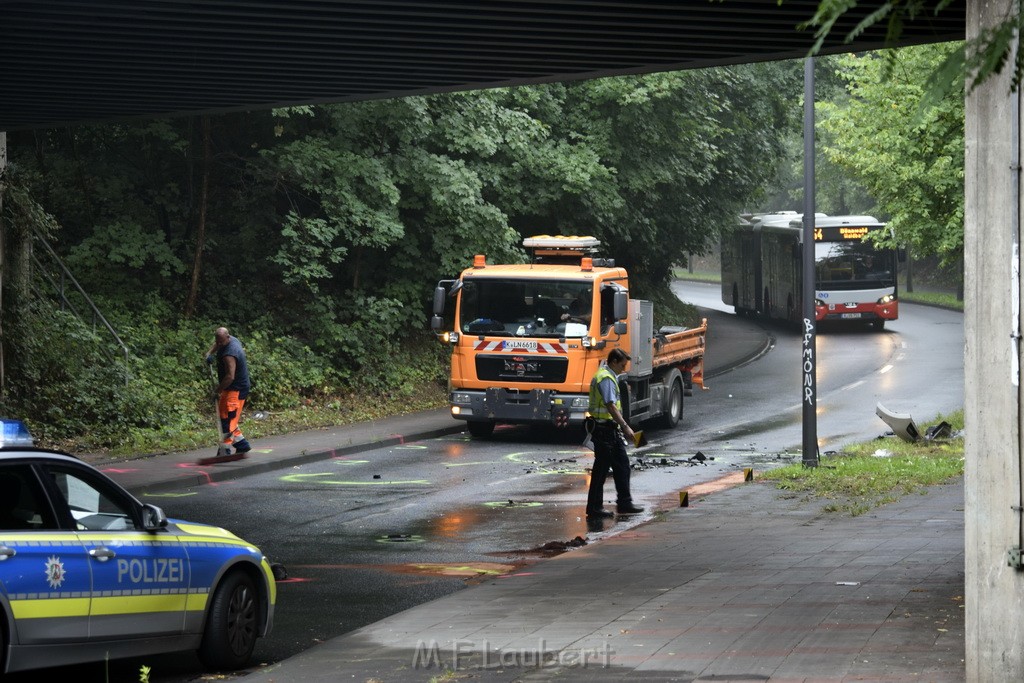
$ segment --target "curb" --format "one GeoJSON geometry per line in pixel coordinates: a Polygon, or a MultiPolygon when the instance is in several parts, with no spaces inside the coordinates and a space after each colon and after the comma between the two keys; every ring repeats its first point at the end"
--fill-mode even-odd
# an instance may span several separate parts
{"type": "Polygon", "coordinates": [[[259,460],[258,456],[246,458],[244,464],[227,469],[205,470],[170,479],[134,486],[129,489],[134,493],[140,495],[151,493],[166,492],[189,487],[232,480],[259,473],[268,472],[288,466],[296,466],[329,459],[339,456],[360,452],[370,448],[376,448],[400,445],[407,442],[433,438],[466,431],[462,423],[446,427],[438,428],[387,437],[374,441],[351,443],[326,450],[303,452],[274,459],[259,460]]]}

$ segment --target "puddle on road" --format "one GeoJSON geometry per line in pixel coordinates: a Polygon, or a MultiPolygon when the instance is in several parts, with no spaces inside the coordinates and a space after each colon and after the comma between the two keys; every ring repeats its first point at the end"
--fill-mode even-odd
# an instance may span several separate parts
{"type": "Polygon", "coordinates": [[[799,411],[789,415],[779,415],[768,419],[746,423],[736,426],[730,430],[717,432],[714,437],[713,441],[726,441],[760,434],[777,429],[801,424],[802,415],[799,411]]]}

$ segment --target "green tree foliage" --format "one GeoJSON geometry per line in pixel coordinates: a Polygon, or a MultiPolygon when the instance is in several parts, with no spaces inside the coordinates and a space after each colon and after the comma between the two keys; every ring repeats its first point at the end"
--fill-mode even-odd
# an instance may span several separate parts
{"type": "MultiPolygon", "coordinates": [[[[1024,16],[1017,3],[1007,3],[1008,10],[1003,19],[992,26],[982,27],[978,35],[948,53],[933,71],[927,100],[940,100],[948,91],[959,89],[965,75],[972,90],[993,75],[1001,73],[1008,64],[1012,64],[1011,90],[1016,91],[1024,77],[1024,55],[1021,51],[1019,37],[1024,26],[1024,16]]],[[[895,45],[908,21],[927,21],[929,17],[941,14],[954,4],[954,0],[886,0],[875,4],[842,38],[848,43],[876,24],[885,23],[887,44],[895,45]]],[[[802,27],[814,27],[816,40],[810,53],[816,55],[839,20],[849,13],[862,9],[863,5],[855,0],[821,0],[814,15],[802,27]]]]}
{"type": "Polygon", "coordinates": [[[925,102],[928,75],[952,53],[962,48],[958,43],[905,48],[884,54],[850,55],[839,59],[839,73],[847,82],[849,96],[820,105],[823,150],[828,159],[857,179],[877,202],[880,212],[895,232],[895,243],[912,245],[916,254],[937,254],[947,265],[962,255],[964,207],[964,102],[963,81],[936,103],[925,102]]]}
{"type": "MultiPolygon", "coordinates": [[[[246,343],[255,380],[253,408],[283,409],[360,390],[401,398],[437,373],[436,354],[422,352],[433,285],[456,275],[480,252],[493,262],[525,260],[521,237],[536,234],[592,234],[604,241],[606,252],[631,269],[635,293],[654,299],[664,292],[672,266],[711,247],[720,228],[775,177],[784,132],[798,116],[799,66],[779,63],[272,111],[211,117],[207,135],[199,119],[190,118],[11,134],[11,171],[50,217],[49,238],[131,347],[135,359],[120,371],[75,385],[78,401],[106,401],[119,418],[75,408],[85,421],[101,419],[141,440],[162,426],[170,432],[204,421],[205,368],[195,366],[215,326],[225,323],[246,343]],[[193,317],[184,317],[195,262],[201,265],[193,317]],[[202,252],[195,260],[202,225],[202,252]]],[[[78,369],[59,376],[46,346],[24,349],[25,362],[42,366],[19,368],[22,383],[6,397],[50,421],[60,396],[32,401],[29,382],[47,376],[66,386],[78,369]]],[[[58,338],[47,335],[55,360],[67,352],[68,322],[58,338]]],[[[85,429],[83,423],[64,420],[61,436],[85,429]]],[[[53,325],[42,313],[25,324],[53,325]]]]}
{"type": "Polygon", "coordinates": [[[672,265],[684,262],[688,253],[705,253],[717,239],[719,226],[730,225],[750,197],[757,197],[778,173],[777,159],[784,153],[784,134],[798,118],[799,65],[792,62],[610,79],[570,87],[570,116],[562,119],[562,138],[583,137],[612,172],[607,178],[608,189],[593,198],[584,195],[563,221],[570,227],[588,223],[630,273],[645,296],[668,281],[672,265]]]}

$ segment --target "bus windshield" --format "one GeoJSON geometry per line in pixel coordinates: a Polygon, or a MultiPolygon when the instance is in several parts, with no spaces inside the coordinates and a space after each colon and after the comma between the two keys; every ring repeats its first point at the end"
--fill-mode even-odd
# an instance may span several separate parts
{"type": "Polygon", "coordinates": [[[564,337],[584,337],[588,333],[592,312],[594,288],[592,283],[560,280],[467,279],[461,289],[459,325],[464,333],[512,337],[519,336],[559,338],[564,337]]]}
{"type": "Polygon", "coordinates": [[[891,287],[895,286],[895,254],[893,250],[880,250],[870,243],[846,241],[842,242],[816,242],[815,247],[816,288],[821,289],[845,290],[891,287]]]}

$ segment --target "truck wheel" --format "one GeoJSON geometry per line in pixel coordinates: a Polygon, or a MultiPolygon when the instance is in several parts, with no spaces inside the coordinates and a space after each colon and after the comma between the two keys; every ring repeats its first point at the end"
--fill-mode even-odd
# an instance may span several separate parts
{"type": "Polygon", "coordinates": [[[217,588],[212,599],[198,655],[202,663],[214,670],[234,670],[245,666],[250,660],[259,632],[260,599],[252,579],[245,572],[235,570],[225,577],[217,588]]]}
{"type": "Polygon", "coordinates": [[[620,411],[624,421],[627,425],[634,426],[632,421],[631,400],[629,385],[624,382],[620,382],[619,385],[620,403],[621,407],[620,411]]]}
{"type": "Polygon", "coordinates": [[[472,436],[478,438],[486,438],[492,435],[496,424],[492,421],[469,421],[467,424],[467,428],[472,436]]]}
{"type": "Polygon", "coordinates": [[[675,428],[681,420],[683,409],[683,392],[680,382],[677,380],[672,383],[669,393],[665,412],[661,418],[661,423],[664,428],[675,428]]]}

